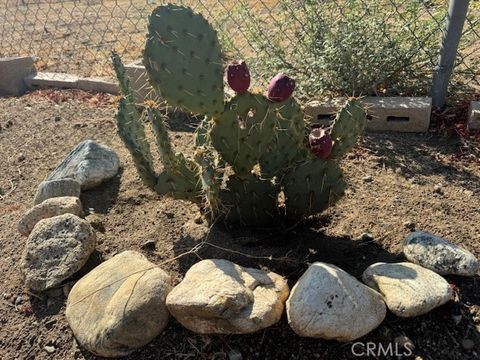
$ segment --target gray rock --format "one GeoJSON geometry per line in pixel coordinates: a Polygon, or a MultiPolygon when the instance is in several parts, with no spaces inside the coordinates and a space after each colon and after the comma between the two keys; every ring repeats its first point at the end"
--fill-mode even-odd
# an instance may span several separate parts
{"type": "Polygon", "coordinates": [[[44,181],[39,184],[34,200],[34,205],[37,205],[49,198],[60,197],[68,196],[79,197],[81,190],[80,183],[73,179],[61,179],[59,180],[44,181]]]}
{"type": "Polygon", "coordinates": [[[171,288],[169,275],[157,266],[149,261],[140,253],[133,251],[125,251],[99,265],[75,284],[69,293],[66,308],[66,318],[78,342],[89,351],[99,356],[110,357],[118,357],[127,355],[136,349],[146,344],[161,333],[167,324],[169,315],[165,303],[165,299],[171,288]]]}
{"type": "Polygon", "coordinates": [[[171,314],[185,327],[195,332],[203,334],[242,334],[254,332],[272,325],[279,321],[283,311],[285,301],[288,296],[289,290],[286,280],[278,274],[251,268],[245,268],[226,260],[213,259],[201,261],[190,268],[181,283],[176,286],[168,296],[166,302],[171,314]]]}
{"type": "Polygon", "coordinates": [[[474,276],[480,274],[480,261],[470,252],[444,239],[427,232],[418,231],[408,235],[403,244],[403,251],[406,257],[409,261],[422,266],[443,275],[447,274],[469,276],[474,276]]]}
{"type": "Polygon", "coordinates": [[[370,266],[363,272],[362,279],[367,285],[380,292],[383,296],[387,306],[391,312],[400,317],[410,317],[422,315],[443,304],[452,299],[452,290],[447,281],[442,277],[434,272],[418,265],[406,262],[400,263],[377,263],[370,266]]]}
{"type": "Polygon", "coordinates": [[[46,200],[27,211],[22,217],[18,225],[18,231],[23,235],[28,236],[38,221],[67,213],[70,213],[81,217],[83,213],[82,209],[82,205],[79,198],[75,197],[55,197],[46,200]]]}
{"type": "Polygon", "coordinates": [[[43,291],[61,283],[82,268],[95,248],[96,238],[94,231],[86,221],[72,214],[64,214],[50,218],[40,220],[29,235],[21,260],[20,266],[25,278],[26,285],[31,289],[37,291],[43,291]]]}
{"type": "Polygon", "coordinates": [[[52,171],[47,180],[52,180],[68,178],[72,178],[78,181],[81,185],[82,190],[93,188],[105,181],[113,177],[118,173],[119,167],[119,159],[116,153],[110,148],[104,145],[99,144],[92,140],[85,140],[74,148],[60,164],[52,171]]]}
{"type": "Polygon", "coordinates": [[[365,335],[377,327],[383,320],[386,314],[386,307],[380,294],[362,283],[341,269],[331,264],[316,262],[309,267],[293,288],[286,305],[288,321],[293,330],[300,336],[329,339],[348,342],[365,335]]]}

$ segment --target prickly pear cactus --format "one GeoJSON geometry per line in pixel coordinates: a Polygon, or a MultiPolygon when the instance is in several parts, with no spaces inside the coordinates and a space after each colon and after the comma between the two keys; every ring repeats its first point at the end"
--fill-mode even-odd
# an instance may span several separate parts
{"type": "Polygon", "coordinates": [[[113,54],[113,62],[123,95],[117,115],[118,132],[131,154],[140,176],[146,185],[159,193],[196,202],[214,219],[222,218],[228,223],[246,226],[267,227],[300,222],[304,217],[323,211],[342,196],[345,186],[342,172],[337,163],[338,159],[352,148],[365,126],[365,112],[357,99],[349,99],[337,116],[331,128],[315,133],[321,135],[321,139],[311,136],[316,144],[309,145],[309,128],[300,106],[291,96],[296,83],[285,74],[279,74],[273,78],[265,95],[248,91],[250,75],[244,62],[233,62],[227,69],[227,80],[237,94],[226,101],[223,86],[223,74],[222,55],[216,32],[204,18],[190,9],[175,5],[163,5],[154,10],[150,17],[144,55],[144,62],[151,86],[171,105],[193,113],[205,114],[194,135],[195,151],[193,160],[173,151],[165,122],[165,115],[153,106],[142,112],[136,107],[119,55],[113,54]],[[155,172],[144,126],[146,117],[150,121],[154,137],[163,167],[160,173],[155,172]]]}

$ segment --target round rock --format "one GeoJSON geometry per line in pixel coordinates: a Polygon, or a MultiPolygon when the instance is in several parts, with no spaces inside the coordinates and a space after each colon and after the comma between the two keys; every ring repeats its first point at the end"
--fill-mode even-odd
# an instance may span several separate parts
{"type": "Polygon", "coordinates": [[[25,278],[26,285],[31,289],[37,291],[42,291],[57,285],[61,283],[82,268],[95,248],[96,238],[94,231],[86,221],[73,214],[66,214],[41,220],[37,223],[29,236],[22,256],[20,265],[25,278]]]}
{"type": "Polygon", "coordinates": [[[55,197],[46,200],[35,206],[25,213],[19,222],[18,227],[18,231],[23,235],[28,236],[36,224],[41,220],[60,215],[70,213],[80,217],[83,214],[81,200],[77,197],[55,197]]]}
{"type": "Polygon", "coordinates": [[[66,307],[66,318],[78,342],[89,351],[99,356],[108,357],[118,357],[125,356],[146,344],[161,333],[167,324],[169,315],[165,302],[166,297],[171,288],[169,275],[138,252],[132,251],[125,251],[102,263],[81,279],[74,285],[69,294],[66,307]]]}
{"type": "Polygon", "coordinates": [[[81,188],[80,183],[73,179],[68,178],[64,179],[54,180],[49,180],[41,182],[38,187],[34,200],[34,205],[37,205],[46,200],[50,198],[67,196],[78,197],[80,196],[81,188]]]}
{"type": "Polygon", "coordinates": [[[420,231],[409,234],[405,240],[403,246],[403,251],[407,260],[414,263],[434,271],[439,274],[445,275],[449,274],[453,275],[474,276],[480,274],[480,261],[470,252],[452,243],[447,240],[427,232],[420,231]]]}
{"type": "Polygon", "coordinates": [[[201,261],[191,267],[186,274],[184,280],[173,289],[168,296],[166,302],[171,314],[185,327],[195,332],[203,334],[244,334],[254,332],[272,325],[279,321],[284,308],[284,302],[288,296],[289,290],[286,280],[278,274],[251,268],[245,268],[226,260],[214,259],[201,261]]]}
{"type": "Polygon", "coordinates": [[[368,333],[377,327],[383,320],[386,314],[386,308],[381,295],[341,269],[331,264],[316,262],[309,267],[293,288],[286,304],[288,321],[293,330],[300,336],[337,340],[346,342],[354,340],[368,333]]]}
{"type": "Polygon", "coordinates": [[[377,263],[370,266],[365,270],[362,276],[363,281],[369,286],[380,292],[383,296],[387,306],[391,312],[400,317],[410,317],[422,315],[447,302],[452,298],[452,290],[447,281],[442,277],[434,272],[418,265],[406,262],[400,263],[377,263]]]}
{"type": "Polygon", "coordinates": [[[99,144],[92,140],[85,140],[74,148],[61,163],[59,163],[49,176],[47,180],[54,180],[68,178],[76,179],[81,185],[82,190],[93,188],[105,181],[113,177],[118,173],[119,167],[119,159],[114,150],[104,145],[99,144]]]}

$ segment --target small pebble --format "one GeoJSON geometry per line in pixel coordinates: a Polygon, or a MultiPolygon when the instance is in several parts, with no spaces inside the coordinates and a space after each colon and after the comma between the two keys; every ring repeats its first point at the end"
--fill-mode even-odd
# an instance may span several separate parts
{"type": "Polygon", "coordinates": [[[11,298],[12,294],[10,293],[3,293],[3,297],[5,300],[9,300],[11,298]]]}
{"type": "Polygon", "coordinates": [[[44,349],[47,353],[51,354],[55,352],[56,350],[54,346],[45,346],[44,349]]]}
{"type": "Polygon", "coordinates": [[[370,242],[374,240],[374,238],[372,234],[370,233],[363,233],[361,236],[361,240],[365,242],[370,242]]]}
{"type": "Polygon", "coordinates": [[[442,195],[444,194],[442,187],[442,185],[440,184],[438,184],[434,186],[433,191],[433,192],[437,194],[442,195]]]}
{"type": "Polygon", "coordinates": [[[152,251],[155,250],[156,246],[156,244],[155,240],[151,239],[149,239],[145,241],[139,246],[143,249],[152,251]]]}
{"type": "Polygon", "coordinates": [[[365,176],[361,179],[365,182],[373,182],[373,177],[369,175],[365,176]]]}
{"type": "Polygon", "coordinates": [[[23,298],[20,296],[18,296],[15,300],[15,304],[16,306],[22,304],[23,302],[23,298]]]}
{"type": "Polygon", "coordinates": [[[237,350],[236,349],[232,349],[228,354],[228,359],[231,360],[242,360],[243,358],[242,354],[237,350]]]}
{"type": "Polygon", "coordinates": [[[404,227],[412,231],[414,231],[416,226],[414,222],[410,221],[405,221],[403,224],[404,227]]]}
{"type": "Polygon", "coordinates": [[[474,345],[474,341],[470,339],[463,339],[462,341],[462,345],[465,350],[469,350],[473,349],[474,345]]]}
{"type": "Polygon", "coordinates": [[[394,342],[404,349],[413,350],[415,349],[415,346],[412,340],[406,336],[405,335],[401,335],[394,338],[394,342]]]}

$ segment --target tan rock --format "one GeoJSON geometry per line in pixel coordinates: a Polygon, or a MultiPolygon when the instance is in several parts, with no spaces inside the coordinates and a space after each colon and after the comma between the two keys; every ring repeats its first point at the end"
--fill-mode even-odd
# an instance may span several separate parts
{"type": "Polygon", "coordinates": [[[67,320],[78,342],[89,351],[99,356],[110,357],[117,357],[124,356],[145,345],[161,333],[167,324],[169,315],[165,303],[165,299],[171,288],[169,275],[138,252],[132,251],[126,251],[104,262],[78,281],[71,290],[68,297],[66,309],[67,320]]]}
{"type": "Polygon", "coordinates": [[[299,336],[329,339],[348,342],[365,335],[377,327],[383,320],[386,314],[386,307],[380,294],[360,282],[355,278],[336,266],[320,262],[316,262],[309,267],[293,288],[286,304],[288,320],[291,327],[299,336]]]}
{"type": "Polygon", "coordinates": [[[58,197],[50,198],[35,206],[26,212],[22,217],[18,225],[18,231],[23,235],[28,236],[36,224],[41,220],[64,214],[70,213],[81,217],[83,213],[82,209],[82,205],[78,197],[65,196],[67,197],[58,197]]]}
{"type": "Polygon", "coordinates": [[[245,268],[226,260],[214,259],[210,260],[204,260],[192,266],[186,274],[184,280],[174,288],[167,298],[167,305],[172,315],[185,327],[195,332],[205,334],[241,334],[254,332],[275,324],[281,317],[289,290],[286,280],[278,274],[251,268],[245,268]]]}
{"type": "Polygon", "coordinates": [[[389,310],[399,317],[411,317],[424,314],[439,306],[444,304],[452,299],[452,290],[448,283],[444,278],[432,271],[415,264],[405,262],[400,263],[377,263],[370,266],[365,270],[362,277],[364,282],[369,286],[380,292],[383,296],[389,310]]]}

